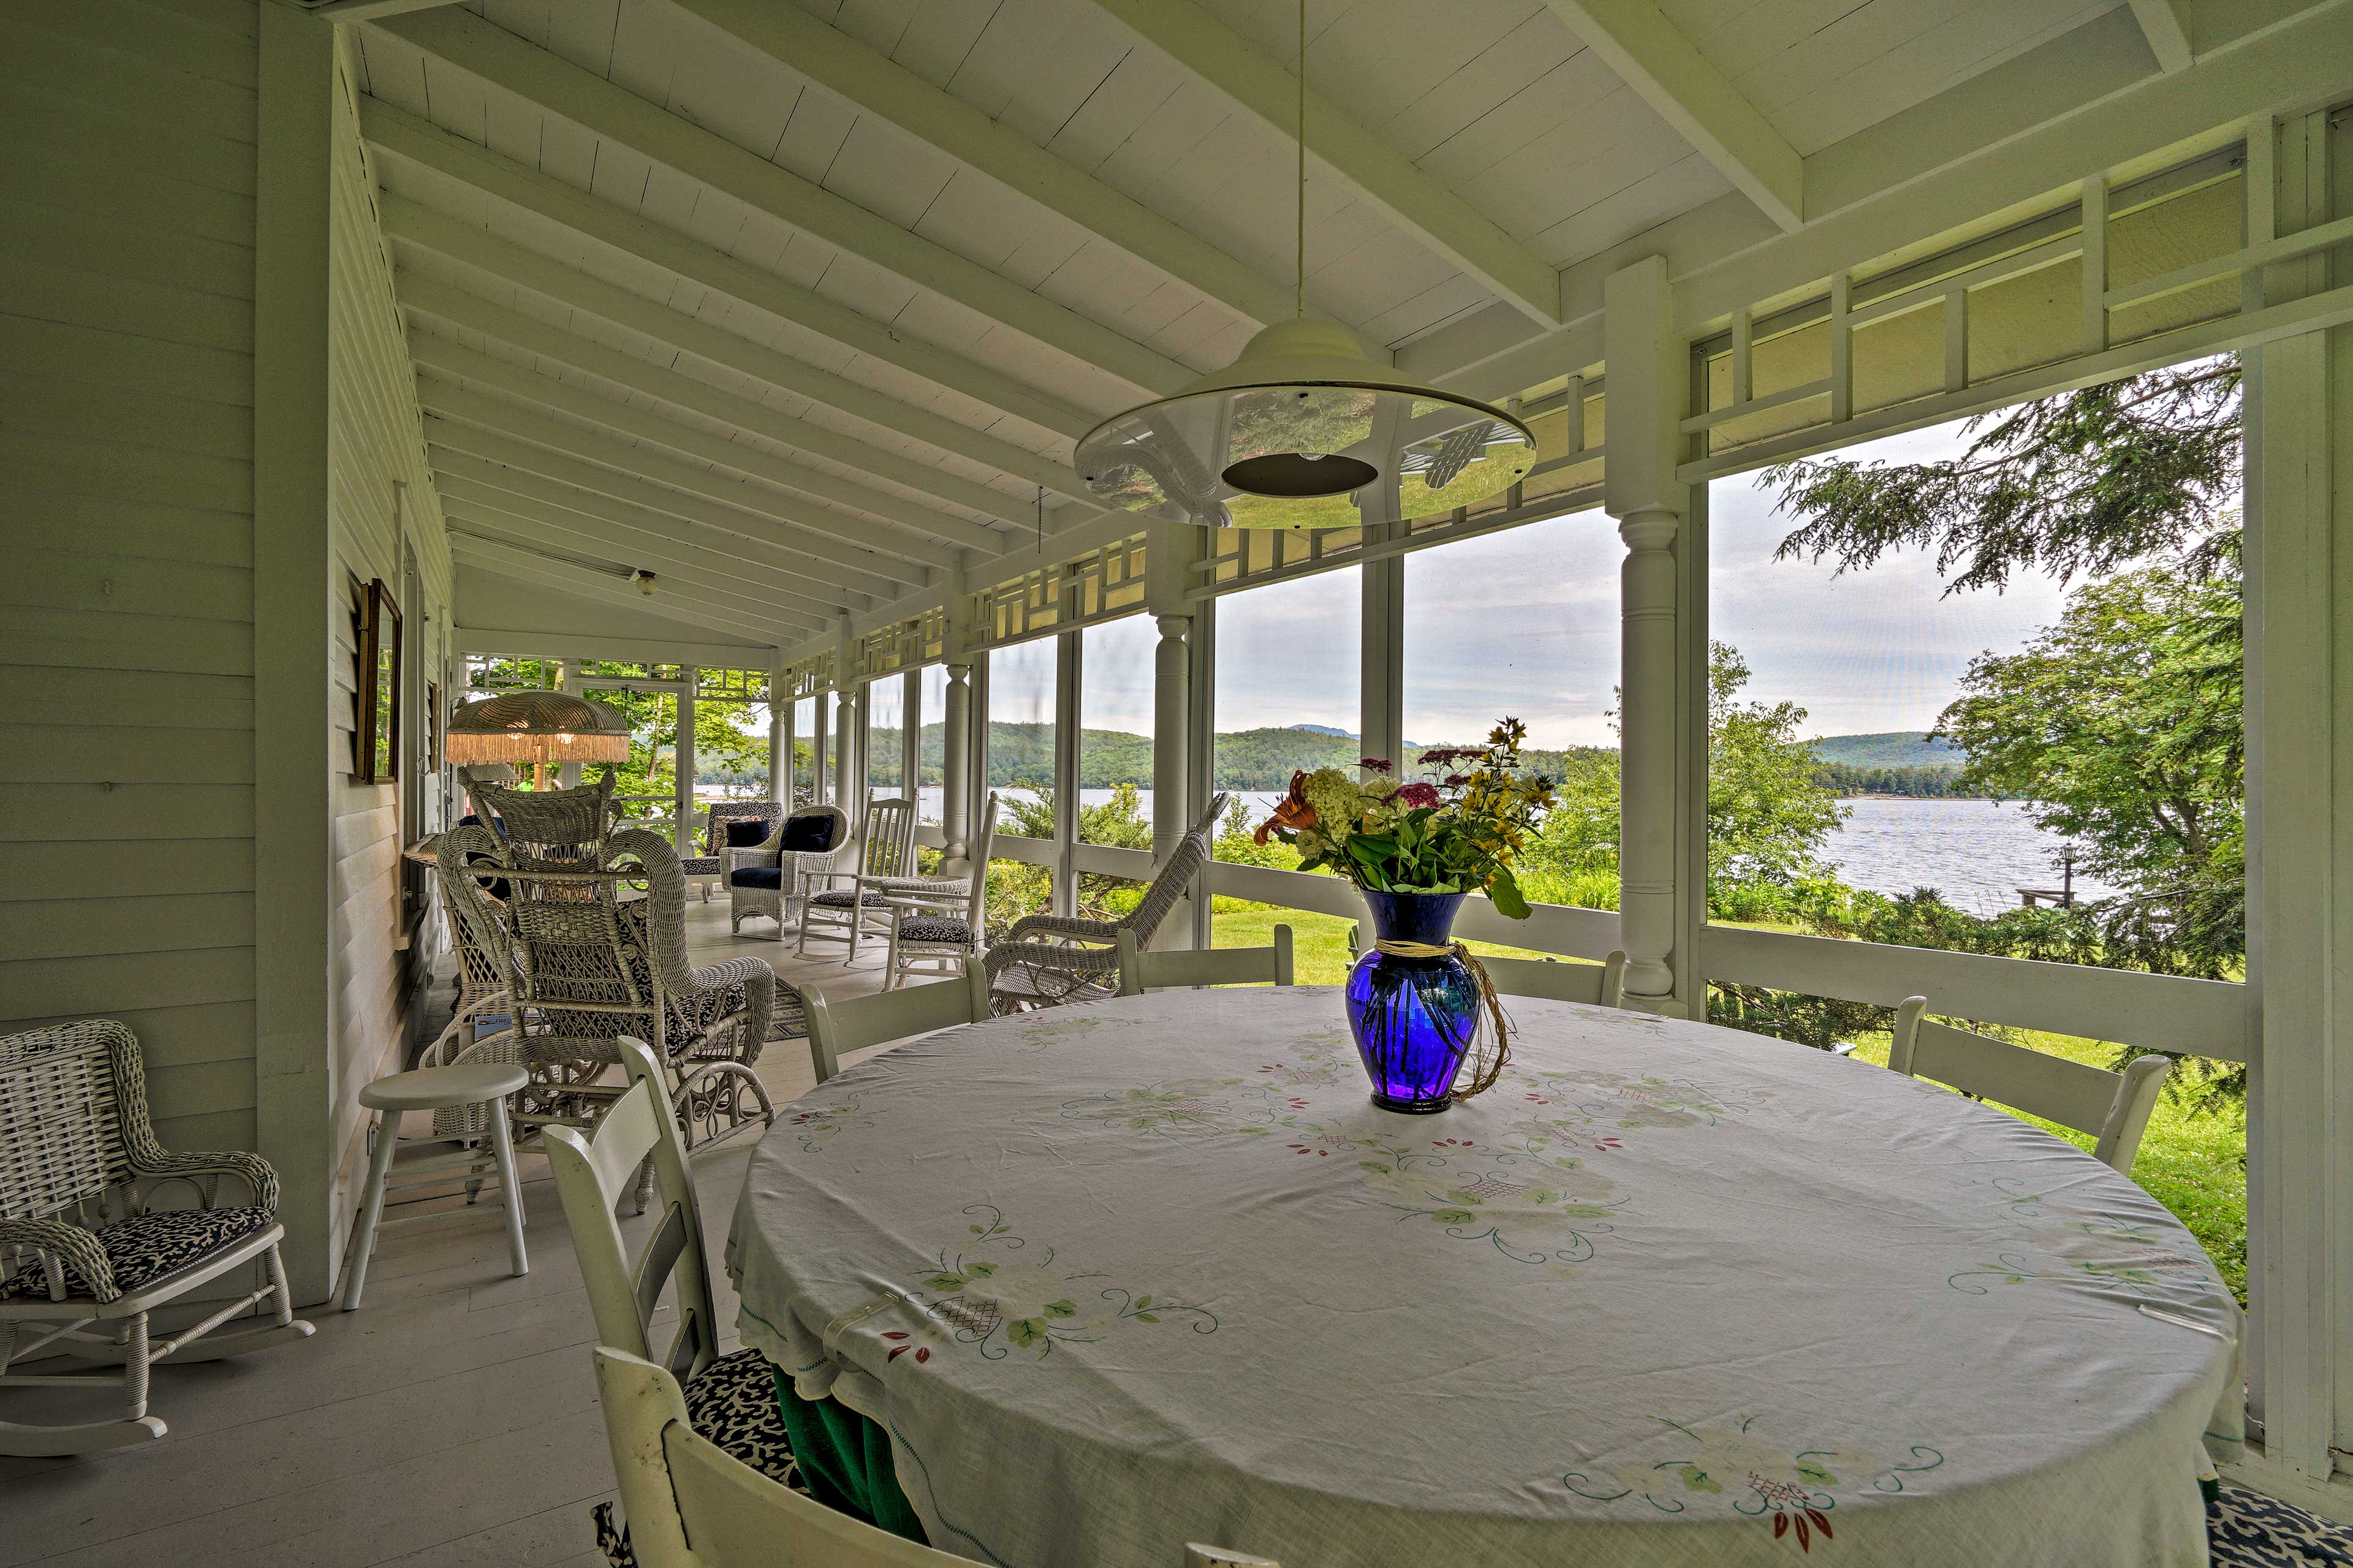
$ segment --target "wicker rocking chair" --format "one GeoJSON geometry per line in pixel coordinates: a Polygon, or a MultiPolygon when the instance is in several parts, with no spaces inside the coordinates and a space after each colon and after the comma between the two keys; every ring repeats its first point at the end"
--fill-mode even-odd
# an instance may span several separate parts
{"type": "Polygon", "coordinates": [[[119,1021],[92,1020],[0,1037],[0,1386],[119,1385],[127,1408],[117,1419],[71,1425],[0,1424],[0,1456],[68,1456],[132,1446],[164,1436],[166,1423],[146,1413],[152,1365],[221,1359],[311,1335],[312,1325],[295,1319],[279,1250],[278,1181],[269,1163],[249,1152],[173,1153],[161,1149],[152,1131],[138,1041],[119,1021]],[[218,1305],[195,1325],[157,1345],[150,1342],[150,1310],[255,1259],[262,1261],[268,1282],[218,1305]],[[27,1374],[8,1373],[10,1363],[45,1352],[121,1367],[27,1374]],[[194,1191],[202,1206],[167,1211],[147,1207],[158,1188],[182,1184],[194,1191]],[[247,1206],[211,1206],[221,1176],[234,1176],[250,1191],[247,1206]],[[215,1330],[266,1301],[271,1316],[223,1333],[215,1330]]]}
{"type": "MultiPolygon", "coordinates": [[[[671,1076],[670,1094],[689,1146],[699,1146],[774,1116],[772,1099],[753,1068],[768,1037],[778,1002],[778,980],[766,962],[752,955],[698,968],[688,963],[685,938],[685,881],[675,849],[658,835],[638,828],[613,832],[597,864],[573,868],[521,865],[500,837],[480,827],[459,827],[440,841],[439,861],[456,914],[480,947],[514,954],[508,988],[515,1003],[512,1026],[460,1050],[455,1062],[501,1061],[523,1065],[533,1079],[511,1106],[519,1144],[533,1140],[542,1126],[591,1126],[624,1087],[606,1080],[621,1061],[615,1041],[625,1036],[648,1040],[671,1076]],[[502,907],[491,900],[481,884],[494,878],[510,883],[510,898],[502,907]],[[621,896],[641,887],[643,898],[621,896]]],[[[438,1114],[436,1136],[462,1138],[480,1131],[464,1121],[485,1112],[470,1108],[438,1114]]],[[[797,1016],[798,996],[786,988],[786,1006],[797,1016]]]]}
{"type": "Polygon", "coordinates": [[[1018,920],[1001,940],[991,941],[983,961],[994,1012],[1001,1015],[1116,995],[1120,983],[1119,942],[1123,932],[1130,934],[1137,950],[1148,947],[1158,927],[1211,856],[1210,834],[1223,814],[1229,796],[1219,792],[1156,873],[1137,908],[1115,922],[1039,913],[1018,920]]]}

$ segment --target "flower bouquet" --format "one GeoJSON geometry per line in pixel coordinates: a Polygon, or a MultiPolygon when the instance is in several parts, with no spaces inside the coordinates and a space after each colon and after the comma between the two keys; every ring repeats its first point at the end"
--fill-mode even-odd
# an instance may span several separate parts
{"type": "Polygon", "coordinates": [[[1492,1087],[1508,1055],[1508,1026],[1483,969],[1450,931],[1465,895],[1482,890],[1506,917],[1524,920],[1531,912],[1510,866],[1554,798],[1550,781],[1520,770],[1525,724],[1505,717],[1481,747],[1427,750],[1418,761],[1427,778],[1400,782],[1387,759],[1362,758],[1357,779],[1338,767],[1295,773],[1288,794],[1254,836],[1261,845],[1273,837],[1299,850],[1303,870],[1330,869],[1354,882],[1366,900],[1377,938],[1351,972],[1344,994],[1349,1020],[1378,1106],[1409,1113],[1441,1110],[1457,1098],[1454,1083],[1478,1039],[1482,1016],[1494,1022],[1494,1048],[1481,1053],[1463,1098],[1492,1087]]]}

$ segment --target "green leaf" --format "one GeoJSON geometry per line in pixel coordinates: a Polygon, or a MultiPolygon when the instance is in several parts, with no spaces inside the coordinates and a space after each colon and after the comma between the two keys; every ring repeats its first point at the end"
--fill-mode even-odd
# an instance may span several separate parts
{"type": "Polygon", "coordinates": [[[1827,1488],[1837,1485],[1837,1477],[1817,1458],[1801,1458],[1795,1463],[1795,1473],[1819,1487],[1827,1488]]]}
{"type": "Polygon", "coordinates": [[[1137,1309],[1143,1309],[1150,1306],[1153,1299],[1149,1293],[1136,1297],[1134,1300],[1133,1306],[1137,1309]]]}
{"type": "Polygon", "coordinates": [[[994,1275],[998,1269],[998,1265],[990,1261],[983,1260],[965,1265],[965,1272],[972,1277],[985,1279],[994,1275]]]}
{"type": "Polygon", "coordinates": [[[934,1291],[950,1293],[962,1290],[967,1282],[965,1277],[959,1274],[944,1272],[933,1275],[923,1281],[925,1288],[934,1291]]]}
{"type": "Polygon", "coordinates": [[[1468,1210],[1456,1208],[1435,1210],[1429,1216],[1436,1223],[1443,1225],[1459,1225],[1471,1223],[1474,1217],[1468,1210]]]}
{"type": "Polygon", "coordinates": [[[1445,1195],[1459,1204],[1470,1205],[1481,1205],[1483,1201],[1480,1196],[1463,1190],[1450,1189],[1445,1195]]]}
{"type": "Polygon", "coordinates": [[[985,1226],[976,1224],[968,1226],[969,1233],[977,1236],[986,1234],[985,1226]]]}
{"type": "Polygon", "coordinates": [[[1015,1346],[1026,1348],[1047,1339],[1047,1328],[1043,1321],[1033,1319],[1014,1320],[1008,1327],[1008,1337],[1015,1346]]]}
{"type": "Polygon", "coordinates": [[[1722,1484],[1712,1478],[1704,1470],[1695,1466],[1686,1464],[1679,1473],[1687,1490],[1721,1494],[1723,1490],[1722,1484]]]}
{"type": "Polygon", "coordinates": [[[1497,867],[1488,889],[1491,900],[1497,910],[1508,918],[1519,920],[1528,919],[1533,911],[1508,868],[1497,867]]]}
{"type": "Polygon", "coordinates": [[[1066,1299],[1046,1304],[1043,1310],[1046,1316],[1050,1318],[1074,1318],[1077,1310],[1074,1304],[1066,1299]]]}
{"type": "Polygon", "coordinates": [[[1157,1315],[1149,1311],[1143,1311],[1139,1310],[1132,1314],[1136,1321],[1151,1323],[1155,1323],[1160,1321],[1157,1315]]]}

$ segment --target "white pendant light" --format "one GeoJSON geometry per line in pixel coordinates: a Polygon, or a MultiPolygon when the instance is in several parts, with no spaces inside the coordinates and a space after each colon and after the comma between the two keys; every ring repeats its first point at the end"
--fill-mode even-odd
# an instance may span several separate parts
{"type": "Polygon", "coordinates": [[[1337,323],[1306,319],[1303,306],[1305,4],[1300,1],[1298,318],[1261,329],[1229,366],[1191,382],[1168,397],[1128,410],[1097,426],[1077,445],[1076,466],[1090,490],[1109,506],[1212,526],[1251,528],[1335,528],[1452,510],[1500,492],[1525,477],[1537,455],[1535,436],[1519,419],[1492,406],[1406,379],[1371,357],[1353,332],[1337,323]]]}

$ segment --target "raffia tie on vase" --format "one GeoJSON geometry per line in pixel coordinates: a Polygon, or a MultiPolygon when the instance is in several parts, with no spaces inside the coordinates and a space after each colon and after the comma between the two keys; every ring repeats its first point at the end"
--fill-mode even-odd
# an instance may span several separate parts
{"type": "Polygon", "coordinates": [[[1470,1052],[1471,1084],[1454,1092],[1456,1100],[1466,1100],[1494,1086],[1509,1058],[1508,1021],[1488,972],[1462,941],[1442,945],[1378,938],[1374,946],[1381,953],[1404,958],[1433,958],[1451,955],[1461,963],[1476,982],[1483,1010],[1493,1025],[1493,1041],[1490,1049],[1485,1030],[1476,1033],[1470,1052]]]}

